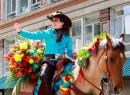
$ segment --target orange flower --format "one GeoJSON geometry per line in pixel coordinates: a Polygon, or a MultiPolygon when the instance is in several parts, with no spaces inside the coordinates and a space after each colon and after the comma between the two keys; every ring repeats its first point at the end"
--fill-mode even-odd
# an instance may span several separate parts
{"type": "Polygon", "coordinates": [[[18,78],[22,76],[22,74],[19,70],[19,72],[16,72],[16,75],[18,78]]]}

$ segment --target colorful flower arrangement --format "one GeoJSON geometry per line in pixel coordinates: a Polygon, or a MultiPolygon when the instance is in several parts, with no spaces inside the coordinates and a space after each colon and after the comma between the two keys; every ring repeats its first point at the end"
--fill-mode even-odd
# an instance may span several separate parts
{"type": "MultiPolygon", "coordinates": [[[[84,58],[88,58],[92,55],[95,55],[96,54],[96,50],[98,47],[101,41],[106,38],[106,37],[106,33],[100,33],[99,35],[95,36],[94,35],[93,42],[94,43],[91,43],[88,45],[83,46],[80,50],[78,54],[78,61],[80,66],[85,67],[85,65],[83,61],[84,58]]],[[[109,37],[110,35],[111,34],[107,34],[109,37]]]]}
{"type": "Polygon", "coordinates": [[[29,82],[31,80],[37,80],[38,75],[39,71],[38,73],[38,68],[42,67],[41,66],[41,62],[43,59],[44,55],[45,45],[39,41],[23,40],[19,40],[17,44],[12,45],[12,46],[10,50],[7,55],[4,56],[4,59],[8,64],[10,68],[10,72],[11,72],[7,79],[9,79],[6,81],[8,81],[7,83],[12,80],[16,79],[20,79],[21,82],[29,82]],[[10,79],[11,77],[11,80],[10,79]]]}

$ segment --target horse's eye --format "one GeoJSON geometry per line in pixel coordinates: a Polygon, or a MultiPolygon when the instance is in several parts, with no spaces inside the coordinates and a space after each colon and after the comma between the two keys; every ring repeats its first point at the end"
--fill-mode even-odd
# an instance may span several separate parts
{"type": "Polygon", "coordinates": [[[112,57],[110,57],[110,61],[113,62],[114,62],[114,58],[112,57]]]}

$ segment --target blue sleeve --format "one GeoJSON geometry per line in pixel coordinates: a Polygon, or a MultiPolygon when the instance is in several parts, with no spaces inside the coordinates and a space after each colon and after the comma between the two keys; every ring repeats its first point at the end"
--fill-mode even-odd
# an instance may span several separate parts
{"type": "Polygon", "coordinates": [[[48,37],[49,31],[50,30],[43,30],[35,32],[25,31],[26,30],[22,30],[19,32],[18,33],[25,38],[31,39],[34,40],[46,39],[48,37]]]}
{"type": "Polygon", "coordinates": [[[67,55],[71,58],[73,58],[72,54],[73,50],[72,47],[72,37],[69,37],[69,40],[67,44],[67,55]]]}

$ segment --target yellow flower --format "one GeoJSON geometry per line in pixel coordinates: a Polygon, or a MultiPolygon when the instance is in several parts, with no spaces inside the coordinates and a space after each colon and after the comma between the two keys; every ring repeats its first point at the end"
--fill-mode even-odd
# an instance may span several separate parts
{"type": "Polygon", "coordinates": [[[21,59],[24,55],[25,54],[21,54],[21,59]]]}
{"type": "Polygon", "coordinates": [[[37,51],[37,54],[40,54],[41,52],[41,50],[39,48],[37,51]]]}
{"type": "Polygon", "coordinates": [[[28,47],[27,43],[20,43],[20,49],[28,49],[28,47]]]}
{"type": "Polygon", "coordinates": [[[31,58],[29,61],[30,64],[33,64],[34,62],[33,58],[32,60],[31,58]]]}
{"type": "Polygon", "coordinates": [[[93,42],[96,42],[97,40],[97,38],[95,38],[94,37],[93,42]]]}
{"type": "Polygon", "coordinates": [[[60,89],[66,92],[67,90],[68,92],[69,88],[66,88],[61,85],[60,84],[60,89]]]}
{"type": "Polygon", "coordinates": [[[9,66],[10,68],[14,68],[14,66],[12,65],[9,66]]]}
{"type": "Polygon", "coordinates": [[[14,60],[17,62],[19,62],[23,59],[21,59],[21,55],[17,54],[14,56],[14,60]]]}

